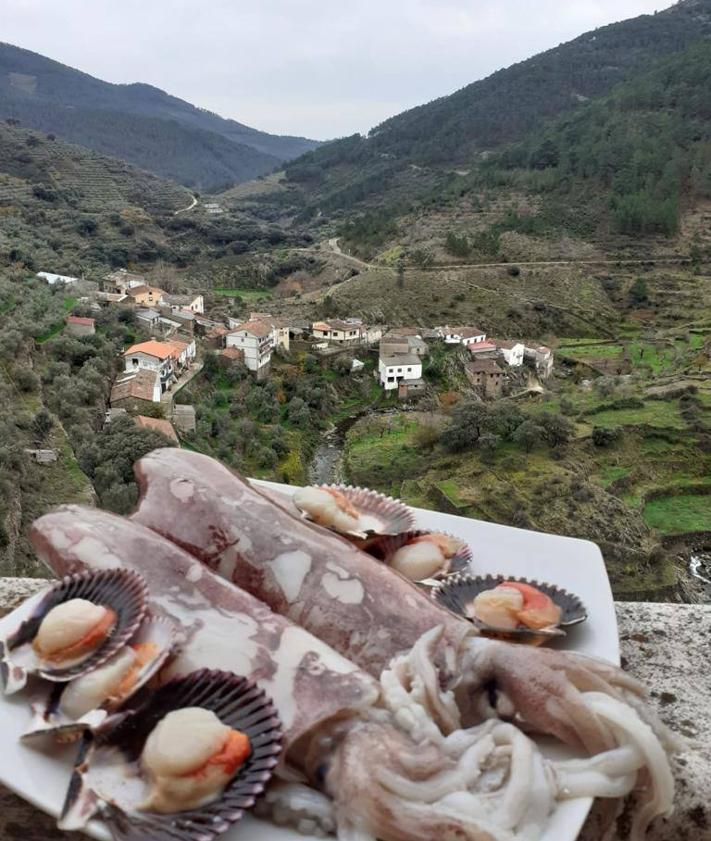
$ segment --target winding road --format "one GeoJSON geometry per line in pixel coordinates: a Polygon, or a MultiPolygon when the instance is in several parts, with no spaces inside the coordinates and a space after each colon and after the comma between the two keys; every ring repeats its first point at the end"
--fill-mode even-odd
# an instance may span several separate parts
{"type": "Polygon", "coordinates": [[[176,210],[173,214],[177,216],[178,214],[192,210],[197,204],[198,200],[197,196],[193,195],[191,204],[183,208],[176,210]]]}

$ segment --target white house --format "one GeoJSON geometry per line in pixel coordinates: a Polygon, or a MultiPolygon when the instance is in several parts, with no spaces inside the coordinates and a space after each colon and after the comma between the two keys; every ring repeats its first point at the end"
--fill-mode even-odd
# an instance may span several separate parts
{"type": "Polygon", "coordinates": [[[132,346],[124,352],[125,371],[129,372],[144,369],[156,372],[160,375],[161,387],[163,391],[167,389],[175,376],[195,358],[196,348],[194,340],[189,342],[176,341],[164,342],[150,340],[132,346]]]}
{"type": "Polygon", "coordinates": [[[273,350],[276,344],[274,328],[265,320],[253,320],[236,325],[235,329],[226,336],[226,347],[234,347],[243,351],[245,364],[247,368],[255,373],[259,380],[268,374],[273,350]]]}
{"type": "Polygon", "coordinates": [[[486,333],[477,327],[468,327],[462,326],[452,327],[445,325],[436,329],[447,344],[461,344],[467,346],[480,342],[486,342],[486,333]]]}
{"type": "Polygon", "coordinates": [[[268,313],[252,312],[249,319],[250,321],[257,320],[263,320],[270,324],[275,332],[275,347],[281,347],[287,351],[290,349],[290,323],[287,319],[275,317],[268,313]]]}
{"type": "Polygon", "coordinates": [[[524,356],[525,358],[534,360],[537,372],[540,377],[545,379],[551,375],[554,365],[554,359],[552,350],[549,347],[540,345],[530,345],[526,344],[524,348],[524,356]]]}
{"type": "Polygon", "coordinates": [[[422,359],[414,354],[402,354],[394,356],[380,356],[379,361],[379,381],[386,391],[398,389],[399,384],[404,381],[420,380],[422,376],[422,359]]]}
{"type": "Polygon", "coordinates": [[[49,285],[62,284],[69,285],[77,282],[78,278],[40,271],[36,275],[37,277],[46,281],[49,285]]]}
{"type": "Polygon", "coordinates": [[[320,340],[326,340],[338,343],[360,343],[363,330],[362,324],[354,322],[355,320],[346,321],[335,319],[330,321],[317,322],[312,324],[312,334],[315,339],[320,340]]]}
{"type": "Polygon", "coordinates": [[[499,353],[510,367],[518,367],[523,364],[524,354],[524,345],[520,341],[514,340],[493,340],[499,353]]]}

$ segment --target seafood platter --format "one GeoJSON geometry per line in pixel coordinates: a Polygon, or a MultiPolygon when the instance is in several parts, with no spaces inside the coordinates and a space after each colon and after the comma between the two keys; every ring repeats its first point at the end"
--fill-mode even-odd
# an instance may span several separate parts
{"type": "Polygon", "coordinates": [[[644,687],[620,670],[614,607],[603,561],[595,544],[415,509],[362,487],[295,488],[245,480],[206,456],[172,448],[153,451],[135,465],[140,501],[130,518],[79,506],[64,506],[38,519],[31,528],[31,545],[57,580],[0,621],[0,782],[57,819],[59,827],[114,841],[240,841],[292,841],[330,837],[346,841],[575,841],[594,798],[610,800],[610,820],[625,798],[632,797],[631,840],[642,841],[651,822],[674,806],[669,756],[683,746],[647,706],[644,687]]]}

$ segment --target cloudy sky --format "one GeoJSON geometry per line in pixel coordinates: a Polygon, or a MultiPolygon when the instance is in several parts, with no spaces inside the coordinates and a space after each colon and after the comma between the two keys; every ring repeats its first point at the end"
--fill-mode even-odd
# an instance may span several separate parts
{"type": "Polygon", "coordinates": [[[148,82],[195,104],[270,132],[296,134],[324,139],[367,130],[389,116],[455,90],[490,73],[602,25],[667,7],[672,0],[401,0],[171,0],[0,0],[0,39],[43,54],[111,82],[148,82]]]}

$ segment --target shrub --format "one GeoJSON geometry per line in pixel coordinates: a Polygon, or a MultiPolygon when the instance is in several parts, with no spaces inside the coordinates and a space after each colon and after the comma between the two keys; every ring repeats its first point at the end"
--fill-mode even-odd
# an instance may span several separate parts
{"type": "Polygon", "coordinates": [[[529,452],[540,443],[544,437],[544,432],[540,425],[531,419],[527,419],[516,430],[513,434],[513,439],[525,452],[529,452]]]}
{"type": "Polygon", "coordinates": [[[594,426],[592,432],[592,440],[594,445],[598,447],[607,447],[619,439],[621,432],[620,428],[616,427],[610,428],[594,426]]]}

